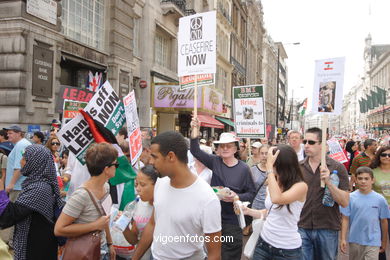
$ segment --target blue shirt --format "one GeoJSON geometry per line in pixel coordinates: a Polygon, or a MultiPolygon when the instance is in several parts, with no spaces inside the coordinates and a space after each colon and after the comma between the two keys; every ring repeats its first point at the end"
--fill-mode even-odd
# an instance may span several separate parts
{"type": "MultiPolygon", "coordinates": [[[[6,172],[6,181],[5,185],[8,186],[12,178],[15,169],[21,169],[20,160],[21,162],[22,157],[22,153],[27,146],[31,145],[31,143],[26,139],[24,138],[19,141],[16,144],[12,150],[8,157],[8,162],[6,172]]],[[[16,183],[14,187],[14,190],[22,190],[22,189],[21,185],[24,180],[26,177],[25,176],[21,176],[16,183]]]]}
{"type": "Polygon", "coordinates": [[[350,193],[350,199],[349,204],[345,209],[340,206],[340,210],[343,215],[349,217],[349,231],[348,242],[368,246],[381,246],[381,234],[380,219],[390,218],[389,208],[387,202],[383,196],[374,191],[373,191],[368,194],[363,194],[358,190],[350,193]]]}

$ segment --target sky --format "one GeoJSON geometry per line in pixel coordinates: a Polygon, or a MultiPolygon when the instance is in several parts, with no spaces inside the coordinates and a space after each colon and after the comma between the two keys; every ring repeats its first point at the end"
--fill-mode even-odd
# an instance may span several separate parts
{"type": "Polygon", "coordinates": [[[371,33],[372,39],[372,44],[390,44],[390,17],[389,13],[390,7],[390,0],[281,0],[261,0],[263,7],[265,28],[275,42],[286,43],[285,47],[288,57],[287,63],[288,69],[289,98],[291,98],[291,90],[294,89],[294,97],[301,100],[312,93],[314,81],[314,70],[315,60],[342,57],[346,57],[343,91],[345,95],[352,87],[360,82],[364,64],[363,55],[366,37],[371,33]],[[287,44],[300,41],[299,45],[287,44]]]}

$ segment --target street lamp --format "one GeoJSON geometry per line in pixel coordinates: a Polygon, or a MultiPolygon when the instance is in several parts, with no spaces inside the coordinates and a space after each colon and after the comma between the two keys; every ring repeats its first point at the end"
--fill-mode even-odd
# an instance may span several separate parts
{"type": "MultiPolygon", "coordinates": [[[[301,42],[287,43],[282,43],[280,42],[275,44],[277,44],[277,70],[276,89],[277,92],[276,97],[276,117],[275,126],[277,130],[278,130],[279,110],[279,81],[280,59],[280,45],[299,45],[300,43],[301,42]]],[[[278,131],[277,134],[276,136],[278,137],[278,131]]]]}

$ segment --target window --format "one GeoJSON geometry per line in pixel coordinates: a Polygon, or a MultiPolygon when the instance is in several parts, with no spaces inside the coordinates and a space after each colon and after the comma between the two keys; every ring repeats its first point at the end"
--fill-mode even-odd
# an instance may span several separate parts
{"type": "Polygon", "coordinates": [[[171,69],[170,55],[171,51],[171,39],[165,34],[159,30],[156,31],[155,42],[155,58],[154,56],[155,63],[166,68],[171,69]]]}
{"type": "Polygon", "coordinates": [[[98,49],[104,49],[104,11],[105,9],[104,0],[62,0],[62,6],[63,8],[62,13],[63,33],[73,39],[81,42],[98,49]]]}
{"type": "Polygon", "coordinates": [[[140,37],[140,19],[138,18],[134,18],[133,36],[133,50],[134,56],[139,57],[140,57],[140,43],[139,45],[140,37]]]}

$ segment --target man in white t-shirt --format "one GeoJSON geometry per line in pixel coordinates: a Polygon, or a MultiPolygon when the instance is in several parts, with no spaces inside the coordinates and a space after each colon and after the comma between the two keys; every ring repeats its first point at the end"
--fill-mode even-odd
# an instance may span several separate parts
{"type": "Polygon", "coordinates": [[[210,186],[203,180],[191,172],[188,167],[187,146],[184,137],[179,133],[172,131],[168,131],[157,136],[152,140],[151,151],[152,158],[150,163],[155,167],[158,172],[160,179],[156,182],[154,192],[154,213],[144,230],[140,241],[132,258],[134,260],[138,260],[151,244],[153,259],[160,260],[183,259],[194,260],[205,259],[204,244],[207,249],[207,256],[208,260],[220,259],[221,253],[221,245],[220,241],[221,231],[221,211],[220,202],[210,186]]]}

